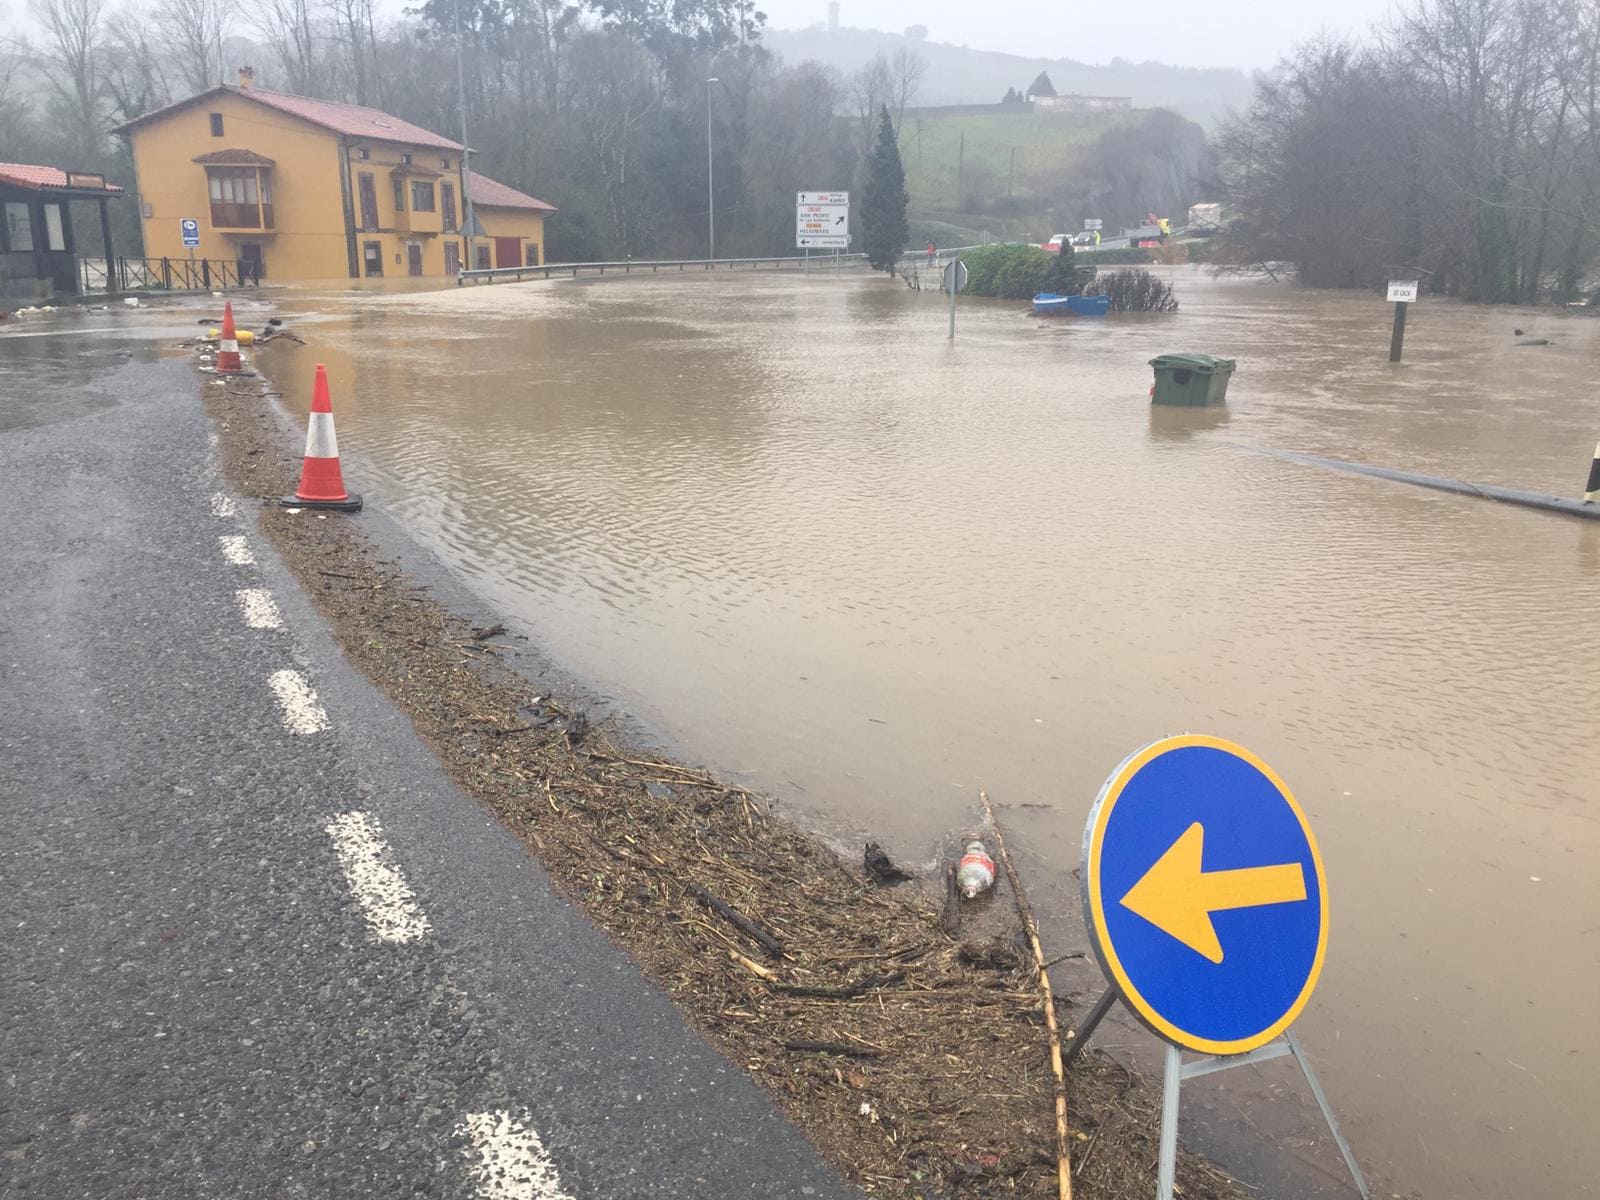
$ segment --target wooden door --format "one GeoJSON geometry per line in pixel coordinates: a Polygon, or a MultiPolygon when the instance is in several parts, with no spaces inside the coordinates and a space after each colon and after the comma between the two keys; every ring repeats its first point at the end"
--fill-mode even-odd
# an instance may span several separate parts
{"type": "Polygon", "coordinates": [[[411,276],[421,276],[423,272],[423,250],[421,244],[412,242],[407,244],[408,272],[411,276]]]}
{"type": "Polygon", "coordinates": [[[522,266],[521,239],[517,237],[494,237],[495,267],[501,268],[522,266]]]}
{"type": "Polygon", "coordinates": [[[379,226],[374,174],[362,172],[358,177],[361,214],[361,227],[365,230],[376,230],[379,226]]]}
{"type": "Polygon", "coordinates": [[[459,244],[452,240],[445,243],[444,247],[445,273],[447,277],[454,277],[460,272],[461,261],[459,244]]]}

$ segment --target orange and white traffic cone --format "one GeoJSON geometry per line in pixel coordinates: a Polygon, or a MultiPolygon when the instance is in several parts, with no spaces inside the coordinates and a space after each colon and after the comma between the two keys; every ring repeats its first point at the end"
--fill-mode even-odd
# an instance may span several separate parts
{"type": "Polygon", "coordinates": [[[215,364],[216,373],[227,374],[241,373],[243,369],[241,356],[239,351],[231,301],[225,303],[218,352],[215,364]]]}
{"type": "Polygon", "coordinates": [[[346,491],[342,478],[329,389],[325,366],[319,363],[316,370],[301,481],[295,495],[281,498],[282,506],[357,511],[362,507],[361,497],[346,491]]]}

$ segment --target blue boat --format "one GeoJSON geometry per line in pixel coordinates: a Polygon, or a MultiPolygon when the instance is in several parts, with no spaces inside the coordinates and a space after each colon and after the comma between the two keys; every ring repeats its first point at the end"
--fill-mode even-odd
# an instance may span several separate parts
{"type": "Polygon", "coordinates": [[[1068,314],[1086,316],[1102,316],[1108,314],[1110,303],[1109,295],[1077,295],[1067,296],[1051,293],[1042,293],[1035,296],[1032,302],[1034,311],[1038,315],[1068,314]]]}

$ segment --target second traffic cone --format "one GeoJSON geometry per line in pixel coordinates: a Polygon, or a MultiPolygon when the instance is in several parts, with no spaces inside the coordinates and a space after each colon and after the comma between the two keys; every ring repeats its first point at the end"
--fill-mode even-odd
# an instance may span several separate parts
{"type": "Polygon", "coordinates": [[[239,351],[231,301],[227,301],[225,306],[215,367],[218,374],[241,373],[243,369],[241,356],[239,351]]]}
{"type": "Polygon", "coordinates": [[[329,389],[325,366],[319,363],[316,367],[312,404],[309,416],[306,447],[300,484],[295,494],[281,499],[280,503],[287,507],[302,507],[356,511],[362,507],[361,498],[346,491],[342,478],[329,389]]]}

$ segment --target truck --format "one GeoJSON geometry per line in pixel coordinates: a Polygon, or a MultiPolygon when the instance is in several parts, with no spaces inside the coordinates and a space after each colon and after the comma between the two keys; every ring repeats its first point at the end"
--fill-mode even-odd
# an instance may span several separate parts
{"type": "Polygon", "coordinates": [[[1171,233],[1171,219],[1160,217],[1153,213],[1147,213],[1141,225],[1123,230],[1123,236],[1129,240],[1130,246],[1155,245],[1166,239],[1171,233]]]}

